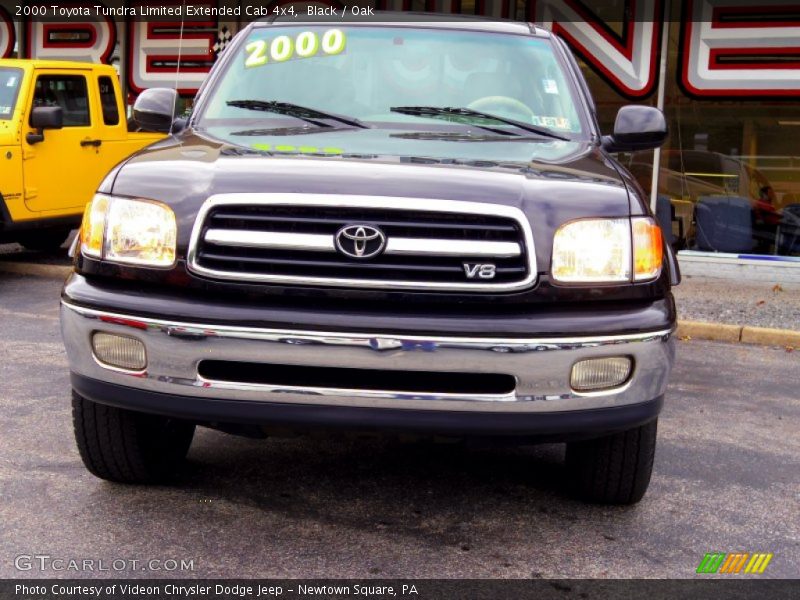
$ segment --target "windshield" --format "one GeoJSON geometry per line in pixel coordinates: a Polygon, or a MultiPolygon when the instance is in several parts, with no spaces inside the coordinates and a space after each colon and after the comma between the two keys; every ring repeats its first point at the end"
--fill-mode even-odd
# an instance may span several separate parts
{"type": "Polygon", "coordinates": [[[399,27],[317,26],[259,27],[241,44],[195,126],[236,144],[263,148],[314,146],[344,147],[347,151],[446,156],[456,154],[486,157],[511,154],[531,158],[532,147],[585,138],[582,124],[571,88],[549,40],[527,36],[456,30],[399,27]],[[476,142],[468,152],[453,142],[476,142]],[[326,140],[311,144],[308,135],[326,140]],[[388,149],[386,140],[390,135],[394,143],[388,149]],[[306,139],[286,140],[301,135],[306,139]]]}
{"type": "Polygon", "coordinates": [[[22,73],[21,69],[13,68],[0,67],[0,120],[10,120],[13,114],[17,98],[22,73]]]}

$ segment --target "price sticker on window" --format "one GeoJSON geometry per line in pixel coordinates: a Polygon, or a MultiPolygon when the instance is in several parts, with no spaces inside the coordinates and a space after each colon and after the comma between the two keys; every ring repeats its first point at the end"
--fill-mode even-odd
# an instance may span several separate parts
{"type": "Polygon", "coordinates": [[[558,95],[559,93],[558,86],[556,81],[552,79],[543,79],[542,82],[545,93],[550,94],[558,95]]]}
{"type": "Polygon", "coordinates": [[[313,31],[304,31],[295,36],[281,35],[269,40],[255,40],[245,45],[245,67],[250,68],[285,62],[289,60],[309,58],[317,56],[337,56],[346,50],[346,35],[341,29],[330,29],[320,34],[313,31]]]}

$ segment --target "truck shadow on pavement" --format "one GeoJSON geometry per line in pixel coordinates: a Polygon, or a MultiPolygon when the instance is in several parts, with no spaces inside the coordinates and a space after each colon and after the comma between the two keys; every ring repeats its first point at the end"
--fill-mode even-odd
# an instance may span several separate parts
{"type": "Polygon", "coordinates": [[[16,244],[4,244],[0,243],[0,262],[11,262],[68,266],[72,265],[72,260],[67,254],[67,248],[65,247],[53,250],[32,250],[26,249],[16,244]]]}
{"type": "Polygon", "coordinates": [[[178,483],[180,488],[206,498],[248,506],[262,512],[282,512],[291,517],[380,529],[387,527],[405,529],[409,533],[423,529],[425,519],[457,521],[475,514],[499,514],[524,508],[526,512],[560,512],[553,504],[562,505],[565,517],[570,511],[563,487],[563,445],[505,446],[420,441],[408,442],[395,439],[351,439],[338,437],[249,440],[202,431],[189,453],[189,464],[178,483]]]}

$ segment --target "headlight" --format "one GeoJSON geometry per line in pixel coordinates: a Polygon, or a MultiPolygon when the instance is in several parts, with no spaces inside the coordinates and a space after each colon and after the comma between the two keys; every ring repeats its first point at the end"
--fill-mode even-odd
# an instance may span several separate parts
{"type": "Polygon", "coordinates": [[[156,201],[119,198],[97,195],[86,208],[81,229],[81,250],[84,255],[120,263],[158,267],[169,267],[175,264],[177,228],[174,212],[167,206],[156,201]]]}
{"type": "Polygon", "coordinates": [[[657,278],[661,270],[663,259],[663,244],[661,228],[649,217],[638,217],[632,219],[634,262],[634,281],[643,281],[657,278]]]}
{"type": "Polygon", "coordinates": [[[576,221],[565,224],[558,229],[555,235],[553,246],[552,275],[555,280],[566,283],[585,282],[623,282],[630,281],[631,273],[631,250],[630,221],[626,219],[598,219],[576,221]]]}
{"type": "Polygon", "coordinates": [[[551,271],[554,280],[563,283],[618,283],[656,279],[661,271],[663,251],[660,229],[649,216],[632,218],[578,220],[564,224],[557,230],[554,238],[551,271]]]}
{"type": "Polygon", "coordinates": [[[105,196],[97,195],[92,201],[88,203],[85,209],[80,231],[81,249],[83,254],[95,258],[100,258],[102,254],[106,215],[108,211],[109,198],[105,196]]]}

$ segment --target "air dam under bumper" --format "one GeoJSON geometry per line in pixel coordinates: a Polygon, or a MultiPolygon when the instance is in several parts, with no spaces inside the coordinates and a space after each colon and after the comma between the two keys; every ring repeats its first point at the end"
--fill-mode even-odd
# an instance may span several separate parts
{"type": "MultiPolygon", "coordinates": [[[[75,386],[97,401],[137,408],[135,391],[141,392],[141,411],[224,422],[226,401],[231,406],[230,422],[245,421],[244,414],[258,415],[258,410],[240,412],[241,406],[281,405],[300,416],[304,407],[342,407],[342,414],[359,414],[348,409],[380,409],[385,414],[417,413],[434,415],[438,413],[484,415],[488,429],[494,416],[542,415],[542,424],[549,419],[544,414],[593,412],[605,408],[622,416],[628,406],[628,419],[646,420],[657,415],[674,360],[674,344],[670,330],[625,335],[505,339],[365,334],[268,329],[176,322],[106,312],[62,302],[61,315],[62,331],[75,386]],[[236,381],[234,377],[205,377],[198,373],[201,361],[229,361],[297,366],[328,370],[344,369],[402,371],[414,378],[414,372],[481,374],[500,374],[513,377],[516,384],[511,390],[444,393],[440,391],[380,389],[373,385],[360,388],[357,376],[348,386],[318,387],[310,380],[299,385],[273,384],[268,381],[236,381]],[[622,386],[601,392],[579,393],[570,388],[571,367],[582,359],[625,355],[633,360],[633,373],[622,386]],[[91,337],[97,331],[139,339],[146,346],[147,366],[143,372],[131,373],[105,366],[93,355],[91,337]],[[120,398],[102,398],[102,388],[120,398]],[[120,402],[123,395],[131,401],[120,402]]],[[[535,430],[536,420],[527,420],[535,430]]]]}

